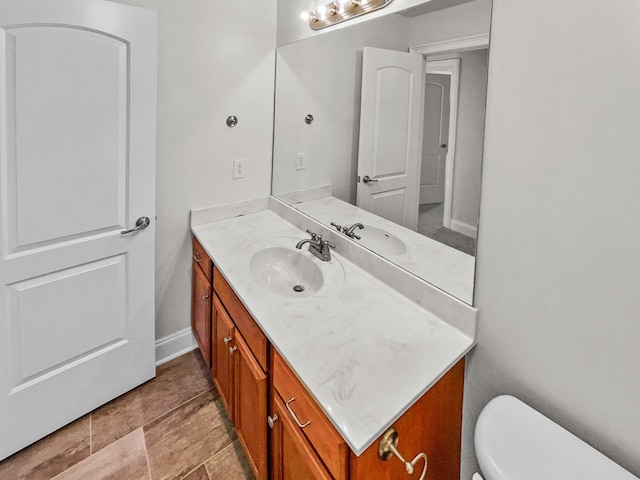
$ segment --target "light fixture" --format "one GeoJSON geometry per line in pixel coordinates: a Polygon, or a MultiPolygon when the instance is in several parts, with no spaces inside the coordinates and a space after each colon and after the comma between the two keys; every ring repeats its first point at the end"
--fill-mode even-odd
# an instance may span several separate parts
{"type": "Polygon", "coordinates": [[[379,9],[384,7],[394,0],[334,0],[326,1],[316,6],[312,11],[304,12],[300,15],[303,20],[308,23],[313,30],[318,30],[379,9]]]}

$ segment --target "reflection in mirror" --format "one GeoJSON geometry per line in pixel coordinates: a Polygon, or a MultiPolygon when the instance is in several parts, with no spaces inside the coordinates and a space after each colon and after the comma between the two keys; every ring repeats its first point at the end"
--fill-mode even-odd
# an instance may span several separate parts
{"type": "Polygon", "coordinates": [[[278,48],[277,67],[272,194],[463,301],[472,304],[473,295],[474,259],[479,205],[491,2],[487,0],[434,0],[423,5],[310,38],[278,48]],[[309,114],[313,122],[304,121],[309,114]]]}

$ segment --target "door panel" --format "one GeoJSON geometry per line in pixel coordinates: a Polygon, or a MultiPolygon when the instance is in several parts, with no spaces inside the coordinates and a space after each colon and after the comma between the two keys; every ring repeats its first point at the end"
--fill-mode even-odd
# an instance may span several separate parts
{"type": "Polygon", "coordinates": [[[16,201],[11,211],[17,224],[15,246],[20,247],[80,234],[85,235],[108,228],[124,228],[127,203],[127,86],[127,48],[124,42],[105,35],[75,28],[55,27],[12,28],[6,32],[8,45],[15,46],[6,53],[14,58],[14,91],[6,91],[7,96],[15,97],[17,118],[8,120],[16,125],[16,148],[7,159],[15,173],[16,201]]]}
{"type": "Polygon", "coordinates": [[[155,135],[156,113],[156,17],[152,12],[108,2],[88,0],[25,0],[0,2],[0,365],[0,431],[12,434],[0,436],[1,459],[149,379],[155,374],[154,322],[155,302],[155,135]],[[120,232],[133,226],[141,215],[153,219],[148,229],[127,235],[120,232]]]}
{"type": "Polygon", "coordinates": [[[267,468],[267,390],[268,384],[266,375],[251,352],[241,335],[236,332],[235,343],[238,348],[235,354],[235,380],[236,402],[235,423],[237,434],[248,455],[248,459],[256,475],[257,480],[266,480],[268,475],[267,468]]]}
{"type": "Polygon", "coordinates": [[[402,188],[399,189],[386,191],[379,193],[375,193],[371,195],[371,205],[376,214],[381,216],[396,223],[401,224],[403,223],[403,213],[405,210],[407,200],[406,195],[406,189],[402,188]]]}
{"type": "Polygon", "coordinates": [[[14,391],[25,387],[24,383],[45,380],[55,369],[64,368],[70,361],[86,361],[88,357],[99,349],[112,346],[115,342],[125,342],[126,330],[126,302],[125,277],[127,265],[126,256],[119,256],[45,275],[8,286],[9,292],[9,318],[12,335],[11,362],[14,369],[14,391]],[[106,291],[94,288],[94,285],[113,285],[117,287],[106,291]]]}
{"type": "Polygon", "coordinates": [[[235,413],[233,393],[233,366],[229,348],[234,345],[235,326],[231,320],[216,294],[214,294],[214,320],[213,327],[214,331],[212,352],[213,356],[214,372],[214,380],[218,391],[227,411],[229,414],[233,423],[235,424],[235,413]]]}
{"type": "Polygon", "coordinates": [[[206,276],[195,260],[192,264],[193,279],[192,296],[192,330],[200,348],[201,353],[206,364],[210,369],[212,365],[211,354],[212,331],[211,333],[212,297],[212,289],[211,284],[206,276]]]}
{"type": "Polygon", "coordinates": [[[424,60],[421,55],[364,47],[363,59],[358,174],[362,180],[366,175],[373,179],[374,183],[357,183],[357,202],[358,206],[413,230],[417,228],[419,193],[420,162],[422,142],[422,122],[424,78],[424,60]]]}
{"type": "Polygon", "coordinates": [[[412,72],[402,68],[392,66],[378,69],[376,81],[377,85],[375,102],[376,108],[375,117],[377,121],[374,126],[373,175],[377,178],[396,175],[406,175],[408,170],[407,157],[409,125],[411,108],[410,102],[412,85],[412,72]]]}
{"type": "Polygon", "coordinates": [[[420,204],[443,203],[445,194],[445,165],[448,148],[449,114],[450,108],[450,76],[442,74],[426,74],[424,121],[420,194],[420,204]]]}

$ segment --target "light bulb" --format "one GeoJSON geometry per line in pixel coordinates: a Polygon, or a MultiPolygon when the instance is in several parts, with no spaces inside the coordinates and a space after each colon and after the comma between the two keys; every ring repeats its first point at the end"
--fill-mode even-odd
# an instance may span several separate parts
{"type": "Polygon", "coordinates": [[[326,19],[328,13],[328,9],[327,5],[320,5],[316,10],[315,14],[316,13],[320,19],[326,19]]]}
{"type": "Polygon", "coordinates": [[[310,13],[306,11],[304,11],[300,13],[300,17],[303,21],[308,22],[310,17],[310,13]]]}

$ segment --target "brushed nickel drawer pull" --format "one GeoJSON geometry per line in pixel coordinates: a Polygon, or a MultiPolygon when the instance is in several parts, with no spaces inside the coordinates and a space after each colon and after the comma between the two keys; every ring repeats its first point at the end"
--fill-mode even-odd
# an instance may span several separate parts
{"type": "Polygon", "coordinates": [[[226,346],[229,342],[233,341],[232,340],[232,336],[227,336],[229,337],[225,337],[223,340],[226,346]]]}
{"type": "Polygon", "coordinates": [[[205,300],[209,299],[209,295],[204,295],[203,294],[202,299],[205,300]]]}
{"type": "Polygon", "coordinates": [[[302,429],[308,426],[311,422],[309,421],[303,424],[300,422],[297,416],[290,406],[290,402],[291,404],[295,399],[296,398],[291,398],[290,400],[286,402],[286,407],[290,414],[291,415],[298,426],[298,427],[302,429]]]}
{"type": "Polygon", "coordinates": [[[230,354],[233,355],[233,354],[237,349],[238,347],[234,345],[233,347],[229,347],[230,354]]]}

